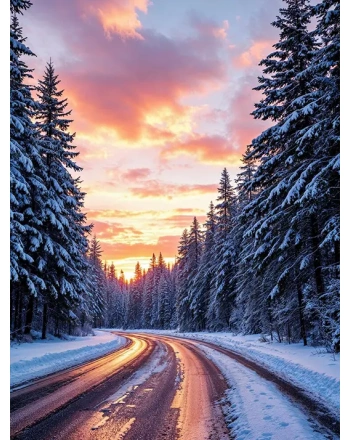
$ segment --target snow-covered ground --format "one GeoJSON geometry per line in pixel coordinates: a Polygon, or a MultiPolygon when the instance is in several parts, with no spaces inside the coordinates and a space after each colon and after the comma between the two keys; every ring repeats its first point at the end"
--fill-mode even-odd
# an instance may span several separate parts
{"type": "Polygon", "coordinates": [[[282,377],[304,389],[316,399],[320,401],[339,415],[340,399],[340,354],[327,353],[325,349],[312,347],[305,347],[301,344],[287,344],[274,342],[270,343],[261,341],[261,335],[235,336],[230,333],[211,333],[207,332],[189,333],[180,333],[172,331],[149,331],[149,332],[189,338],[212,343],[240,354],[247,358],[256,362],[282,377]]]}
{"type": "Polygon", "coordinates": [[[10,350],[10,380],[11,386],[61,370],[93,359],[123,346],[126,342],[125,338],[106,332],[94,330],[95,336],[77,337],[62,341],[61,339],[55,338],[48,340],[36,340],[32,343],[12,344],[10,350]]]}
{"type": "Polygon", "coordinates": [[[226,411],[226,417],[233,437],[237,440],[278,440],[282,439],[319,440],[326,438],[323,434],[315,431],[315,427],[311,426],[305,414],[300,409],[296,407],[277,389],[275,385],[263,379],[259,375],[227,356],[213,349],[200,345],[205,354],[217,365],[225,377],[230,387],[227,394],[228,404],[226,411]]]}

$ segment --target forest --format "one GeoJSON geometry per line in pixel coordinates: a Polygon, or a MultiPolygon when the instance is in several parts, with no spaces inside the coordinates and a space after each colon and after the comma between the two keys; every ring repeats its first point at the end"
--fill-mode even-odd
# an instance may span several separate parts
{"type": "Polygon", "coordinates": [[[102,247],[84,212],[84,196],[79,175],[82,169],[78,164],[79,147],[74,145],[75,134],[70,132],[71,111],[53,62],[48,60],[43,77],[33,86],[30,60],[35,54],[27,45],[19,22],[31,4],[30,0],[11,0],[10,51],[10,238],[11,291],[10,295],[11,339],[26,340],[36,330],[44,340],[48,334],[86,334],[94,327],[133,329],[178,329],[182,331],[227,331],[246,334],[258,334],[283,342],[322,345],[337,353],[340,349],[340,0],[323,0],[312,6],[308,0],[285,0],[272,25],[277,28],[280,37],[267,57],[261,60],[262,72],[254,89],[262,94],[251,113],[252,118],[269,121],[269,127],[247,145],[238,175],[233,180],[225,167],[222,172],[216,200],[208,201],[207,221],[201,225],[195,216],[179,239],[177,258],[173,265],[167,265],[162,254],[150,256],[149,269],[143,270],[138,262],[132,281],[127,281],[114,265],[104,262],[102,247]]]}

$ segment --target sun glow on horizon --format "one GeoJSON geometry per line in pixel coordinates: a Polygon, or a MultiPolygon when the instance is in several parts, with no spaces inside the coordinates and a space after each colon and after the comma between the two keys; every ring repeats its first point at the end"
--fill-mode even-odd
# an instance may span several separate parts
{"type": "MultiPolygon", "coordinates": [[[[116,271],[117,278],[121,277],[121,271],[123,271],[125,279],[129,282],[134,278],[135,272],[135,267],[138,261],[140,264],[142,269],[147,272],[148,268],[149,270],[151,257],[142,257],[138,258],[131,258],[120,260],[103,260],[103,264],[107,263],[108,266],[113,263],[115,267],[116,271]],[[130,268],[133,267],[133,269],[130,268]]],[[[171,268],[175,263],[176,256],[172,257],[174,258],[164,257],[167,266],[169,263],[171,268]]],[[[159,255],[155,254],[158,260],[159,255]]]]}

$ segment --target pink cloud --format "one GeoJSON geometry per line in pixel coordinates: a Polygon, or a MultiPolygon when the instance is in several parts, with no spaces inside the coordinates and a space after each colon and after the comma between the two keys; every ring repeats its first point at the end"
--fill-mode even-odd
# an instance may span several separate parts
{"type": "Polygon", "coordinates": [[[132,227],[124,227],[122,224],[109,222],[93,221],[93,234],[96,234],[97,238],[102,240],[109,239],[119,239],[117,238],[128,236],[128,237],[135,236],[139,237],[144,234],[142,232],[132,227]]]}
{"type": "Polygon", "coordinates": [[[170,199],[176,196],[182,196],[200,194],[209,194],[214,192],[218,189],[216,184],[196,184],[190,185],[182,184],[184,185],[171,184],[163,182],[156,180],[149,180],[142,182],[142,185],[135,187],[131,187],[130,190],[133,195],[142,198],[154,197],[152,198],[164,197],[170,199]]]}
{"type": "Polygon", "coordinates": [[[97,2],[94,0],[80,0],[80,6],[85,13],[95,15],[102,25],[105,32],[109,38],[114,33],[120,35],[123,39],[130,38],[143,39],[142,35],[138,32],[142,27],[137,11],[147,13],[150,2],[147,0],[135,0],[131,1],[119,0],[100,0],[97,2]]]}
{"type": "Polygon", "coordinates": [[[166,160],[183,154],[193,156],[202,162],[211,163],[216,163],[220,164],[229,162],[233,163],[238,161],[241,155],[240,151],[236,150],[228,138],[218,135],[205,135],[193,134],[192,138],[190,138],[182,142],[177,142],[169,145],[162,150],[161,155],[164,160],[166,160]]]}
{"type": "Polygon", "coordinates": [[[257,85],[257,80],[255,76],[251,76],[246,78],[246,80],[240,89],[233,98],[230,103],[229,112],[231,115],[231,119],[228,125],[228,129],[229,135],[233,142],[242,154],[245,150],[247,145],[251,144],[251,141],[264,130],[269,126],[268,122],[260,120],[255,120],[250,114],[254,111],[255,107],[254,104],[260,101],[262,94],[252,89],[257,85]]]}
{"type": "Polygon", "coordinates": [[[52,32],[56,35],[63,53],[70,52],[70,62],[63,62],[57,70],[69,101],[70,107],[74,109],[74,129],[79,133],[92,134],[99,128],[112,131],[114,138],[135,143],[146,139],[160,143],[170,142],[177,138],[178,133],[185,125],[187,131],[191,132],[192,108],[181,101],[186,96],[195,94],[202,95],[215,89],[226,81],[227,65],[220,55],[223,45],[222,39],[217,36],[221,29],[226,29],[227,25],[215,25],[214,21],[207,25],[203,19],[194,29],[196,34],[192,37],[170,38],[149,29],[137,28],[142,38],[121,39],[120,33],[111,31],[118,28],[110,27],[108,39],[101,24],[100,10],[108,12],[109,8],[119,8],[125,3],[129,12],[137,10],[146,11],[147,1],[127,2],[123,0],[101,0],[101,4],[91,0],[71,0],[69,9],[59,0],[36,0],[33,15],[41,29],[52,32]],[[188,124],[176,124],[179,117],[188,124]]]}
{"type": "Polygon", "coordinates": [[[151,172],[152,171],[148,168],[136,168],[132,169],[128,169],[126,172],[122,173],[122,178],[126,181],[131,182],[145,179],[150,176],[151,172]]]}
{"type": "Polygon", "coordinates": [[[215,38],[225,40],[227,37],[227,32],[229,28],[229,21],[224,19],[220,27],[215,21],[204,18],[196,14],[192,13],[190,20],[192,26],[198,30],[201,34],[215,37],[215,38]]]}
{"type": "Polygon", "coordinates": [[[123,242],[117,243],[109,243],[101,241],[101,245],[103,252],[102,258],[109,260],[119,260],[128,258],[151,257],[154,252],[157,256],[161,251],[164,257],[174,257],[177,253],[177,249],[179,241],[179,235],[174,236],[163,236],[159,237],[158,241],[153,244],[143,243],[135,243],[131,244],[123,242]]]}
{"type": "Polygon", "coordinates": [[[245,51],[233,57],[233,63],[234,67],[242,68],[257,67],[261,60],[274,50],[272,46],[275,41],[265,40],[259,41],[253,42],[251,46],[245,51]]]}

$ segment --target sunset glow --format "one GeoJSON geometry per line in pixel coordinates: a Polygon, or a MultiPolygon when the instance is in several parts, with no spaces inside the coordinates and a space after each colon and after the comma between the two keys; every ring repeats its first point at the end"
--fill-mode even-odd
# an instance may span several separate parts
{"type": "Polygon", "coordinates": [[[258,83],[257,77],[261,72],[258,64],[261,58],[271,52],[271,46],[278,36],[271,24],[281,4],[281,0],[270,0],[268,8],[258,0],[243,2],[191,0],[179,2],[168,0],[100,0],[73,0],[68,3],[61,0],[33,0],[33,5],[21,22],[29,45],[39,55],[31,61],[36,80],[42,76],[45,64],[51,56],[74,119],[71,130],[76,131],[75,145],[80,153],[77,161],[84,169],[81,175],[88,221],[94,224],[94,232],[103,247],[103,260],[113,261],[118,271],[123,270],[127,278],[131,278],[137,261],[146,269],[152,254],[161,252],[169,264],[174,262],[179,238],[184,228],[189,227],[195,215],[203,224],[211,200],[215,203],[221,170],[226,166],[233,180],[239,168],[241,155],[253,137],[262,131],[264,123],[253,119],[250,115],[260,98],[258,93],[252,90],[258,83]]]}

